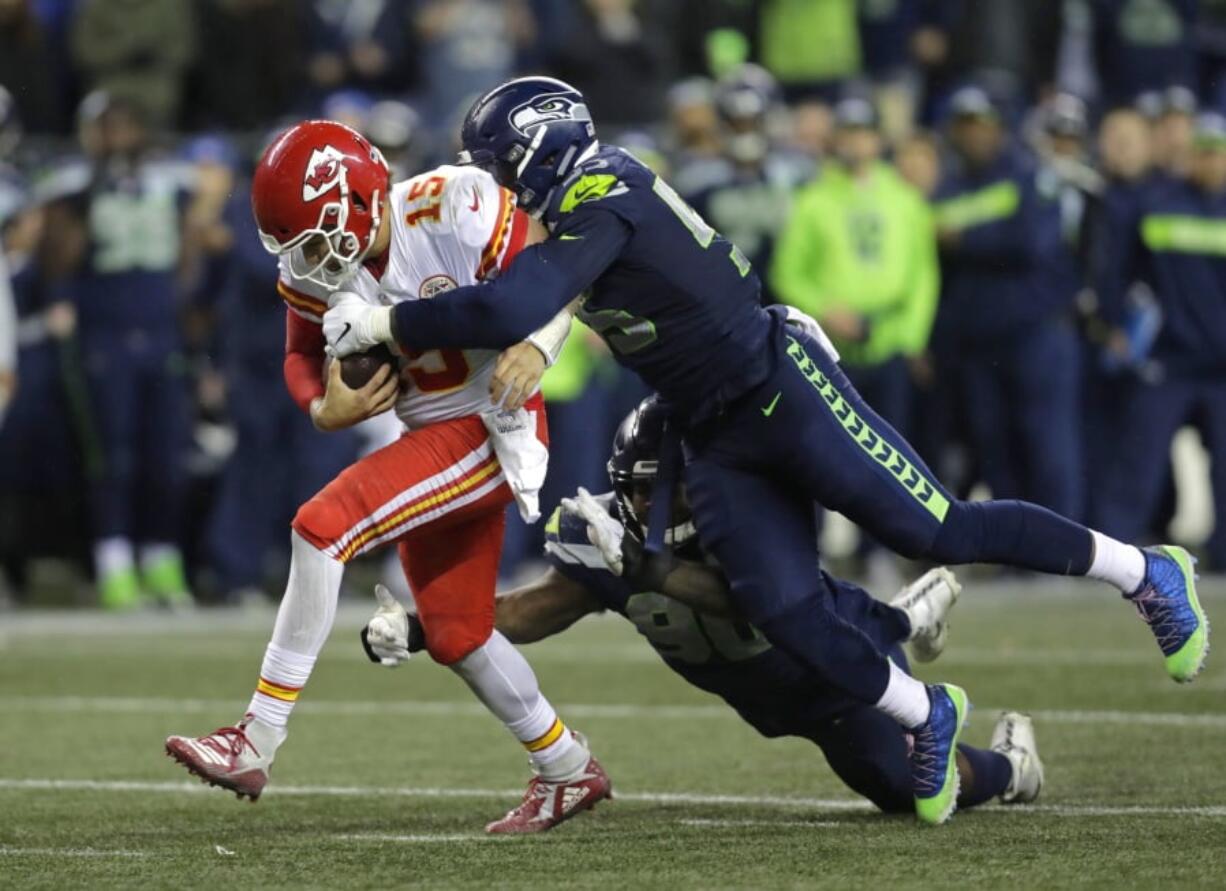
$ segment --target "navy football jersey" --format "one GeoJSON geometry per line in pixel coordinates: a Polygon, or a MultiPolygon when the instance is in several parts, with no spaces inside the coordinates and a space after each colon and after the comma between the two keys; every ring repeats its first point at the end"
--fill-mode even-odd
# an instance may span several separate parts
{"type": "MultiPolygon", "coordinates": [[[[636,591],[608,570],[597,548],[590,543],[584,518],[558,507],[546,526],[546,555],[550,565],[597,597],[604,607],[629,619],[668,665],[690,683],[725,700],[748,723],[768,738],[787,735],[810,736],[828,721],[861,704],[839,693],[815,685],[805,667],[774,647],[750,624],[703,614],[661,593],[636,591]]],[[[860,627],[879,647],[905,666],[888,624],[876,618],[884,607],[856,587],[826,578],[836,588],[836,609],[842,617],[860,627]]],[[[598,498],[615,517],[612,493],[598,498]]]]}
{"type": "Polygon", "coordinates": [[[492,282],[454,289],[438,300],[406,301],[394,307],[393,332],[403,349],[503,348],[524,338],[577,296],[587,294],[578,316],[605,339],[620,363],[634,371],[686,420],[701,421],[763,381],[775,370],[778,319],[761,307],[760,283],[742,252],[714,230],[655,173],[621,149],[605,145],[578,164],[570,176],[553,190],[543,217],[552,237],[522,250],[513,263],[492,282]]]}
{"type": "Polygon", "coordinates": [[[627,152],[614,146],[603,146],[555,190],[544,218],[555,240],[587,238],[590,230],[610,226],[609,215],[617,218],[628,230],[628,238],[615,260],[594,281],[578,317],[603,337],[619,359],[674,405],[705,407],[708,400],[729,401],[766,377],[769,370],[766,345],[771,325],[769,317],[761,311],[761,284],[744,254],[693,210],[663,179],[627,152]]]}

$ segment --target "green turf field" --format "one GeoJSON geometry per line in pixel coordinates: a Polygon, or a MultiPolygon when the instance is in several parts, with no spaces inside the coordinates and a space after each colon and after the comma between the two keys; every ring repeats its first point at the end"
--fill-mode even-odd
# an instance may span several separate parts
{"type": "MultiPolygon", "coordinates": [[[[1181,887],[1226,885],[1226,673],[1220,658],[1189,688],[1167,681],[1147,631],[1114,596],[1089,584],[998,588],[968,584],[955,614],[950,648],[924,675],[966,685],[975,704],[969,740],[985,744],[1000,706],[1033,711],[1048,773],[1040,806],[962,811],[947,827],[922,829],[909,818],[879,817],[840,788],[810,743],[762,740],[719,703],[672,676],[626,622],[610,617],[586,620],[562,637],[525,649],[567,723],[587,732],[620,797],[542,837],[491,840],[480,828],[515,803],[528,776],[522,751],[450,673],[421,658],[393,672],[367,664],[355,640],[365,609],[344,609],[278,757],[270,789],[256,806],[192,781],[161,752],[167,733],[200,733],[236,719],[248,700],[272,614],[119,619],[82,614],[0,615],[0,888],[521,886],[684,887],[1181,887]]],[[[1207,611],[1226,622],[1226,590],[1206,596],[1207,611]]]]}

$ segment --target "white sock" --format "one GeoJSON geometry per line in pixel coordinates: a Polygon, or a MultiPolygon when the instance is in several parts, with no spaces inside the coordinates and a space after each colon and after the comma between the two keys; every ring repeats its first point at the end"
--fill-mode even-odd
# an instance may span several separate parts
{"type": "Polygon", "coordinates": [[[590,758],[588,750],[573,737],[539,689],[537,680],[529,664],[504,636],[495,631],[483,645],[452,666],[493,714],[500,719],[528,751],[532,767],[542,778],[552,781],[563,781],[580,774],[590,758]]]}
{"type": "Polygon", "coordinates": [[[94,554],[95,568],[99,577],[105,577],[113,574],[132,570],[135,565],[134,548],[131,540],[122,536],[115,536],[97,540],[94,545],[94,554]]]}
{"type": "Polygon", "coordinates": [[[248,708],[248,712],[264,723],[274,727],[284,728],[301,691],[308,680],[317,657],[295,653],[270,643],[266,649],[257,686],[248,708]]]}
{"type": "Polygon", "coordinates": [[[292,559],[287,588],[280,605],[271,641],[266,650],[258,683],[248,709],[260,722],[281,730],[282,736],[289,716],[312,670],[317,657],[333,625],[344,564],[327,556],[295,532],[291,536],[292,559]]]}
{"type": "Polygon", "coordinates": [[[885,691],[876,705],[877,709],[890,716],[906,729],[913,729],[921,726],[927,722],[930,710],[930,702],[925,684],[901,670],[893,661],[889,659],[890,677],[885,691]]]}
{"type": "Polygon", "coordinates": [[[1091,529],[1094,547],[1092,563],[1086,574],[1087,577],[1104,581],[1116,587],[1125,594],[1132,594],[1138,590],[1145,578],[1146,564],[1143,552],[1135,546],[1127,545],[1091,529]]]}

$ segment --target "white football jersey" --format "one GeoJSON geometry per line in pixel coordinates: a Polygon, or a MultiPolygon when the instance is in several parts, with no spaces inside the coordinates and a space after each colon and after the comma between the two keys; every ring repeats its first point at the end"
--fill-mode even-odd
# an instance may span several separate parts
{"type": "MultiPolygon", "coordinates": [[[[356,293],[375,305],[388,305],[420,299],[445,299],[445,291],[494,277],[523,244],[527,222],[515,213],[515,198],[487,173],[476,168],[444,165],[392,186],[390,197],[392,239],[384,270],[379,278],[365,266],[339,290],[356,293]]],[[[491,410],[489,387],[498,351],[445,349],[416,352],[401,359],[401,394],[396,406],[397,415],[410,428],[491,410]]],[[[278,290],[290,309],[312,322],[321,323],[331,291],[290,275],[287,257],[281,257],[278,290]]]]}

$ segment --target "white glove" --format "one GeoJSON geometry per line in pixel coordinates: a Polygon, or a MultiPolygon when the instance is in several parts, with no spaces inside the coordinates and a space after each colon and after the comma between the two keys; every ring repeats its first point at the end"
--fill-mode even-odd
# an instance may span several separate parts
{"type": "Polygon", "coordinates": [[[362,639],[369,656],[387,667],[395,667],[409,660],[410,652],[408,648],[409,622],[407,612],[384,585],[376,584],[375,591],[378,607],[363,632],[362,639]]]}
{"type": "Polygon", "coordinates": [[[785,307],[786,311],[786,324],[797,328],[817,341],[834,362],[840,361],[840,355],[828,336],[817,321],[807,314],[791,305],[785,307]]]}
{"type": "Polygon", "coordinates": [[[614,575],[620,576],[624,573],[622,544],[625,533],[624,527],[606,511],[586,489],[579,487],[576,498],[566,498],[561,501],[563,509],[579,515],[588,523],[587,535],[589,539],[599,550],[605,563],[614,575]]]}
{"type": "Polygon", "coordinates": [[[364,352],[380,344],[391,345],[394,339],[391,330],[391,307],[373,306],[356,293],[338,290],[330,297],[328,309],[323,318],[323,332],[327,343],[326,352],[335,358],[342,358],[351,354],[364,352]]]}

